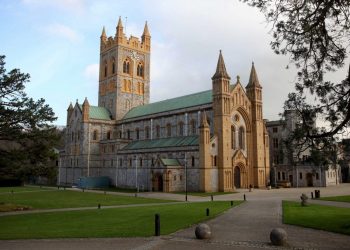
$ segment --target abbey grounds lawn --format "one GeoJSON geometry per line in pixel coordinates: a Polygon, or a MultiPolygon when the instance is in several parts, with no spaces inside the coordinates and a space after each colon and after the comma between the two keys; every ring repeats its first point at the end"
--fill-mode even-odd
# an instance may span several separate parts
{"type": "Polygon", "coordinates": [[[26,206],[32,209],[47,209],[66,208],[89,207],[97,206],[99,204],[102,206],[124,205],[137,204],[156,203],[173,202],[175,201],[156,199],[152,199],[137,197],[116,195],[99,193],[65,190],[61,189],[59,190],[52,188],[28,187],[19,187],[15,188],[0,188],[0,209],[5,204],[10,204],[26,206]]]}
{"type": "MultiPolygon", "coordinates": [[[[66,238],[105,237],[125,237],[150,236],[154,235],[154,218],[157,213],[160,215],[161,223],[161,235],[169,234],[178,230],[212,218],[232,207],[230,201],[198,202],[189,203],[164,200],[114,195],[76,191],[46,189],[17,189],[4,191],[0,189],[0,203],[9,202],[14,205],[29,206],[35,211],[37,208],[37,213],[0,216],[0,239],[21,239],[66,238]],[[41,212],[40,209],[63,208],[73,208],[81,206],[82,210],[72,211],[49,211],[41,212]],[[139,204],[138,206],[123,207],[117,208],[109,208],[106,206],[125,205],[134,205],[139,204]],[[96,209],[83,209],[93,205],[96,209]],[[206,215],[206,208],[209,208],[210,216],[206,215]],[[102,204],[101,209],[98,209],[96,204],[102,204]]],[[[241,203],[239,200],[232,203],[235,206],[241,203]]]]}
{"type": "MultiPolygon", "coordinates": [[[[300,202],[283,201],[283,223],[288,224],[322,230],[349,235],[350,235],[350,208],[337,207],[333,206],[329,206],[314,204],[310,204],[307,206],[301,206],[300,202]]],[[[334,197],[329,197],[324,200],[343,200],[342,198],[334,197]]]]}

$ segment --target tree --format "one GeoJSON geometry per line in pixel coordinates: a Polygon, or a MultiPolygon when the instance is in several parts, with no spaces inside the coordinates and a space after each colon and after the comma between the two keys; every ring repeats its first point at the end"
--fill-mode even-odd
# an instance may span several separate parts
{"type": "Polygon", "coordinates": [[[37,173],[32,172],[42,167],[55,157],[52,150],[58,139],[55,127],[48,124],[56,120],[53,110],[48,106],[42,98],[36,101],[26,95],[25,90],[25,84],[29,82],[30,77],[29,74],[21,73],[19,69],[14,69],[7,73],[5,67],[5,56],[0,56],[0,152],[0,176],[11,178],[23,178],[37,173]]]}
{"type": "Polygon", "coordinates": [[[298,70],[295,86],[296,91],[289,94],[288,99],[285,103],[285,110],[290,109],[296,110],[303,120],[299,131],[295,132],[301,136],[297,140],[311,146],[324,145],[337,134],[342,132],[349,125],[350,117],[350,67],[349,75],[345,76],[343,81],[336,83],[325,80],[325,75],[329,72],[333,72],[343,67],[350,47],[350,1],[345,0],[241,0],[257,8],[265,15],[267,22],[272,24],[272,31],[273,39],[270,46],[276,54],[290,55],[290,62],[294,64],[298,70]],[[326,124],[326,128],[315,129],[312,125],[312,121],[315,117],[326,124]],[[307,99],[310,94],[313,98],[307,99]]]}

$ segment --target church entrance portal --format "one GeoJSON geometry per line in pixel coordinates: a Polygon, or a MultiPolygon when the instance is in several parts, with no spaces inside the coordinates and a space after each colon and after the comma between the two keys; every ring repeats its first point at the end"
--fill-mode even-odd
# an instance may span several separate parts
{"type": "Polygon", "coordinates": [[[163,176],[161,174],[157,174],[154,176],[153,185],[153,191],[155,191],[162,192],[163,190],[163,176]]]}
{"type": "Polygon", "coordinates": [[[234,184],[235,188],[241,188],[241,176],[240,169],[237,165],[234,169],[234,184]]]}

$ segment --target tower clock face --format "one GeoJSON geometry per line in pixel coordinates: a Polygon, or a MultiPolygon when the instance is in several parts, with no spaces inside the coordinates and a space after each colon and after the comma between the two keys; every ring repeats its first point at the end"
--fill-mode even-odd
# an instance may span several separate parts
{"type": "Polygon", "coordinates": [[[135,60],[139,60],[140,58],[140,57],[136,51],[134,51],[130,53],[130,57],[135,60]]]}

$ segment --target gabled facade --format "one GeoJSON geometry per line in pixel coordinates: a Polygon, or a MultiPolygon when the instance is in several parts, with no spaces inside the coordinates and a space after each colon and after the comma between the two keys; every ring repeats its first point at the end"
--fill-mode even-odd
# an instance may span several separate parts
{"type": "Polygon", "coordinates": [[[270,175],[268,137],[263,118],[262,89],[253,63],[249,81],[245,89],[237,76],[236,83],[231,83],[231,78],[227,72],[222,53],[220,52],[216,70],[212,78],[212,89],[201,92],[149,104],[151,36],[146,22],[141,40],[132,36],[128,39],[124,36],[121,20],[119,19],[115,36],[107,38],[104,28],[101,36],[100,57],[99,96],[98,106],[91,106],[86,98],[82,106],[77,102],[74,107],[70,104],[67,113],[67,130],[65,151],[61,154],[59,184],[77,184],[81,177],[109,176],[111,185],[115,186],[167,192],[188,190],[193,191],[231,191],[236,188],[265,187],[269,182],[270,175]]]}

